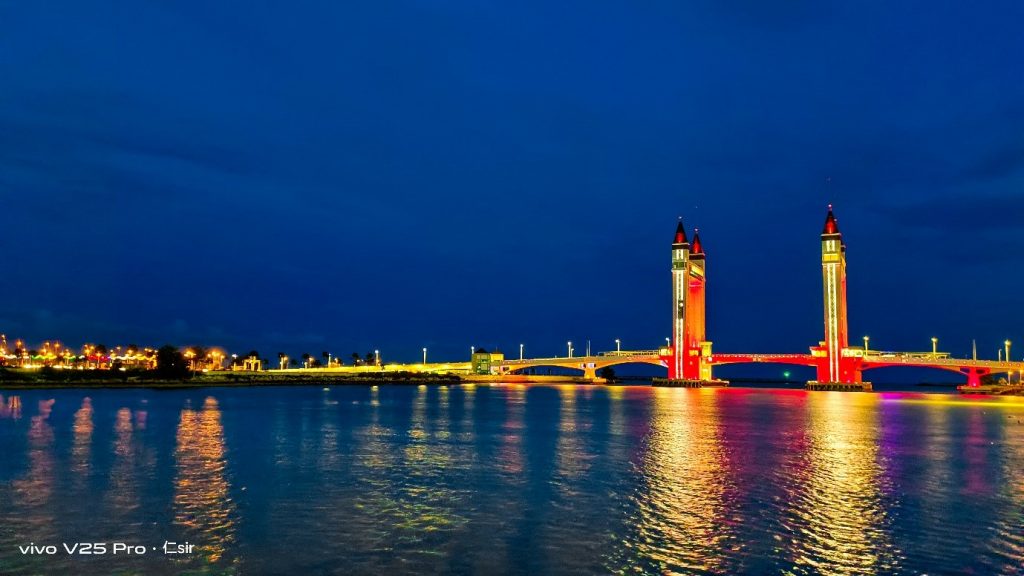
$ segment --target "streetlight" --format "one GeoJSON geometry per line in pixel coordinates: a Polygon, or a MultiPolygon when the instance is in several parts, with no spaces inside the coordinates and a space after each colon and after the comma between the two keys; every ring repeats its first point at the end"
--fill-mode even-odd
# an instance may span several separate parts
{"type": "Polygon", "coordinates": [[[570,341],[567,342],[568,356],[570,358],[572,358],[572,350],[573,352],[572,346],[572,342],[570,341]]]}
{"type": "Polygon", "coordinates": [[[380,354],[378,349],[374,349],[375,360],[375,364],[379,366],[380,364],[380,354]]]}
{"type": "Polygon", "coordinates": [[[1002,348],[997,350],[998,354],[998,361],[1000,361],[1001,363],[1003,356],[1003,352],[1002,348]]]}
{"type": "Polygon", "coordinates": [[[422,350],[423,358],[423,362],[421,362],[425,365],[427,361],[427,349],[425,346],[422,350]]]}
{"type": "Polygon", "coordinates": [[[1010,351],[1011,341],[1007,339],[1007,340],[1004,341],[1005,351],[1005,358],[1007,362],[1009,362],[1011,357],[1010,356],[1010,351]]]}
{"type": "Polygon", "coordinates": [[[665,339],[666,343],[666,347],[671,347],[671,342],[670,338],[666,337],[665,339]]]}
{"type": "Polygon", "coordinates": [[[621,343],[620,339],[615,339],[616,347],[616,352],[621,352],[621,343]]]}
{"type": "Polygon", "coordinates": [[[520,343],[519,348],[519,359],[522,360],[523,360],[524,345],[520,343]]]}
{"type": "Polygon", "coordinates": [[[864,349],[864,353],[866,356],[869,350],[869,343],[870,337],[866,335],[864,337],[863,335],[864,349]]]}
{"type": "Polygon", "coordinates": [[[938,339],[937,337],[933,337],[931,338],[932,346],[932,353],[933,357],[938,355],[937,354],[937,345],[938,339]]]}

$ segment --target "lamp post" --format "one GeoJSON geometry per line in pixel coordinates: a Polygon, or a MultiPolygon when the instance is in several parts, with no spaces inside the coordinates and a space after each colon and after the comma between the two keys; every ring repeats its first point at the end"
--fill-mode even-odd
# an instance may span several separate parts
{"type": "Polygon", "coordinates": [[[523,360],[524,349],[524,345],[520,343],[519,348],[519,359],[522,360],[523,360]]]}
{"type": "Polygon", "coordinates": [[[621,352],[621,343],[620,339],[615,339],[616,347],[616,352],[621,352]]]}
{"type": "Polygon", "coordinates": [[[864,353],[866,356],[869,350],[869,340],[870,340],[869,336],[865,335],[864,337],[863,335],[864,349],[864,353]]]}
{"type": "MultiPolygon", "coordinates": [[[[1011,360],[1010,353],[1010,349],[1011,341],[1007,339],[1004,341],[1005,351],[1005,360],[1010,363],[1011,360]]],[[[1008,370],[1007,377],[1007,383],[1012,385],[1012,369],[1008,370]]]]}
{"type": "Polygon", "coordinates": [[[423,358],[422,363],[425,365],[427,362],[427,349],[425,346],[422,350],[423,358]]]}
{"type": "Polygon", "coordinates": [[[931,338],[932,346],[932,353],[933,357],[937,356],[937,345],[938,339],[937,337],[933,337],[931,338]]]}
{"type": "Polygon", "coordinates": [[[380,364],[380,356],[379,349],[375,349],[374,351],[375,359],[375,363],[378,367],[380,364]]]}
{"type": "Polygon", "coordinates": [[[568,340],[567,344],[567,348],[568,358],[572,358],[572,342],[568,340]]]}
{"type": "Polygon", "coordinates": [[[666,343],[666,347],[671,347],[671,341],[669,337],[666,337],[665,339],[666,343]]]}

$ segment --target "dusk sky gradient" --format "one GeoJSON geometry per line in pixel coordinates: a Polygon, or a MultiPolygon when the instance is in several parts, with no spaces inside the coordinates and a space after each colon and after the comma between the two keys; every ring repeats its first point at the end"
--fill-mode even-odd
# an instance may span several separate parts
{"type": "Polygon", "coordinates": [[[342,354],[379,348],[388,360],[417,360],[424,345],[434,359],[464,359],[471,345],[544,355],[564,354],[567,339],[596,349],[657,347],[670,332],[670,243],[678,215],[700,231],[709,260],[708,326],[716,352],[804,352],[823,336],[818,233],[831,201],[848,245],[850,333],[883,349],[926,350],[933,335],[954,355],[965,356],[974,337],[983,356],[994,357],[1003,339],[1024,340],[1024,3],[756,1],[546,2],[17,2],[0,0],[0,211],[4,264],[0,280],[0,332],[35,341],[224,345],[234,352],[342,354]]]}

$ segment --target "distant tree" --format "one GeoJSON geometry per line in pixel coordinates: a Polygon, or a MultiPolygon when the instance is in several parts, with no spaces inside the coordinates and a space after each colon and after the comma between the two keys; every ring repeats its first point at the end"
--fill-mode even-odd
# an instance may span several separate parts
{"type": "Polygon", "coordinates": [[[187,377],[189,373],[189,368],[188,363],[183,354],[174,346],[166,345],[157,350],[156,356],[157,364],[155,372],[162,377],[173,379],[183,379],[187,377]]]}
{"type": "Polygon", "coordinates": [[[353,365],[359,365],[361,362],[361,357],[359,353],[355,352],[353,352],[351,356],[353,360],[353,365]]]}
{"type": "Polygon", "coordinates": [[[330,356],[329,352],[325,351],[322,352],[322,357],[324,361],[324,364],[329,366],[329,362],[330,356]]]}
{"type": "Polygon", "coordinates": [[[372,365],[376,364],[376,354],[373,352],[368,352],[365,357],[365,361],[367,365],[372,365]]]}
{"type": "Polygon", "coordinates": [[[260,358],[260,353],[256,350],[250,350],[246,356],[246,358],[260,358]]]}
{"type": "Polygon", "coordinates": [[[302,353],[301,357],[303,361],[303,365],[306,367],[310,366],[311,355],[308,353],[302,353]]]}
{"type": "Polygon", "coordinates": [[[102,356],[106,354],[107,352],[107,347],[103,344],[100,344],[96,345],[95,350],[96,354],[102,356]]]}
{"type": "Polygon", "coordinates": [[[597,371],[597,376],[605,379],[609,381],[615,380],[616,376],[614,369],[610,365],[602,368],[597,371]]]}

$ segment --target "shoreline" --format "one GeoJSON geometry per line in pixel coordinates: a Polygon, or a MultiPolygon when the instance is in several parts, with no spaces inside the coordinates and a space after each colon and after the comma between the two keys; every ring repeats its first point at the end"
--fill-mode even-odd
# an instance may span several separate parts
{"type": "Polygon", "coordinates": [[[312,374],[277,374],[228,372],[223,374],[212,375],[206,374],[183,380],[151,378],[79,378],[57,379],[35,378],[0,379],[0,390],[91,389],[145,389],[162,390],[204,388],[208,387],[239,388],[277,386],[407,385],[412,386],[427,385],[484,384],[602,384],[607,383],[602,379],[591,379],[573,376],[474,375],[400,373],[312,374]]]}
{"type": "MultiPolygon", "coordinates": [[[[618,381],[563,375],[506,375],[438,374],[386,372],[370,372],[343,374],[298,374],[226,372],[215,374],[200,374],[185,380],[130,377],[60,378],[41,378],[34,374],[0,379],[0,390],[113,389],[119,390],[132,389],[169,390],[208,388],[234,388],[308,386],[347,386],[384,385],[407,386],[432,385],[445,386],[449,385],[530,384],[621,386],[653,386],[652,380],[645,378],[624,378],[618,381]]],[[[953,395],[1004,396],[1024,396],[1024,388],[989,385],[975,389],[952,385],[941,393],[953,395]]],[[[756,384],[751,388],[788,390],[803,389],[803,386],[771,385],[780,383],[750,379],[737,379],[735,383],[756,384]]],[[[906,392],[920,386],[934,389],[947,387],[942,385],[907,385],[906,392]]]]}

